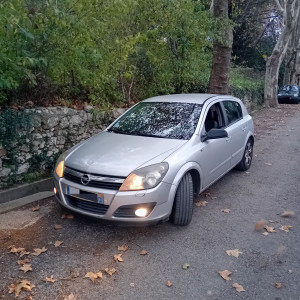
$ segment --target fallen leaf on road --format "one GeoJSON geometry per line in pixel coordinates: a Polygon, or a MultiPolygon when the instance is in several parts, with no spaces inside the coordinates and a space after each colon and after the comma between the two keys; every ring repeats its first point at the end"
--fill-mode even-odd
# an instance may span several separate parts
{"type": "Polygon", "coordinates": [[[116,269],[114,268],[108,269],[110,268],[105,268],[105,272],[111,276],[116,272],[116,269]]]}
{"type": "Polygon", "coordinates": [[[264,228],[268,231],[266,232],[273,233],[271,232],[276,232],[274,227],[265,225],[264,228]]]}
{"type": "Polygon", "coordinates": [[[171,287],[173,285],[171,281],[169,279],[166,284],[166,286],[171,287]]]}
{"type": "Polygon", "coordinates": [[[128,246],[124,245],[120,246],[118,246],[118,251],[124,251],[124,252],[128,250],[128,246]]]}
{"type": "Polygon", "coordinates": [[[42,253],[47,251],[47,248],[43,247],[44,248],[35,248],[33,253],[31,253],[33,254],[31,255],[38,256],[42,253]]]}
{"type": "Polygon", "coordinates": [[[122,257],[122,254],[115,254],[114,256],[114,260],[117,262],[123,262],[124,261],[122,257]]]}
{"type": "Polygon", "coordinates": [[[227,209],[221,209],[221,211],[225,213],[228,213],[232,210],[225,208],[227,209]]]}
{"type": "Polygon", "coordinates": [[[31,264],[25,264],[23,265],[18,269],[24,271],[24,273],[29,272],[27,271],[32,271],[31,264]]]}
{"type": "Polygon", "coordinates": [[[211,197],[211,193],[209,192],[205,192],[204,195],[206,197],[211,197]]]}
{"type": "Polygon", "coordinates": [[[273,164],[269,163],[265,163],[266,165],[271,166],[273,164]]]}
{"type": "Polygon", "coordinates": [[[205,201],[198,201],[200,202],[196,202],[195,205],[199,207],[203,207],[207,205],[206,204],[209,202],[205,201]]]}
{"type": "Polygon", "coordinates": [[[55,280],[53,275],[49,276],[51,277],[47,277],[43,280],[46,282],[50,282],[53,283],[57,280],[55,280]]]}
{"type": "Polygon", "coordinates": [[[284,225],[280,227],[280,230],[282,230],[286,232],[290,232],[289,231],[292,226],[288,225],[284,225]]]}
{"type": "Polygon", "coordinates": [[[182,269],[186,269],[185,270],[189,268],[191,266],[187,263],[185,263],[182,265],[182,269]]]}
{"type": "Polygon", "coordinates": [[[140,255],[146,255],[148,252],[146,250],[142,250],[140,253],[140,255]]]}
{"type": "Polygon", "coordinates": [[[242,285],[237,284],[239,283],[234,283],[232,286],[237,289],[235,290],[238,292],[245,292],[245,291],[242,285]]]}
{"type": "Polygon", "coordinates": [[[136,285],[134,283],[130,283],[130,286],[133,287],[136,285]]]}
{"type": "Polygon", "coordinates": [[[280,283],[276,283],[275,286],[278,290],[279,289],[282,287],[282,284],[280,283]]]}
{"type": "Polygon", "coordinates": [[[232,250],[226,250],[227,255],[236,257],[237,258],[240,256],[238,255],[244,253],[238,250],[240,249],[234,249],[232,250]]]}
{"type": "Polygon", "coordinates": [[[58,247],[62,244],[64,243],[61,241],[55,241],[54,246],[57,247],[58,247]]]}
{"type": "Polygon", "coordinates": [[[26,248],[16,248],[15,246],[11,246],[10,249],[10,253],[19,253],[26,250],[24,249],[26,248]]]}
{"type": "Polygon", "coordinates": [[[63,227],[63,226],[59,224],[55,224],[54,227],[54,229],[59,230],[57,229],[62,229],[63,227]]]}
{"type": "Polygon", "coordinates": [[[72,292],[71,294],[65,297],[64,296],[64,300],[76,300],[76,298],[72,292]]]}
{"type": "Polygon", "coordinates": [[[38,206],[32,207],[32,211],[36,211],[40,210],[40,205],[36,205],[38,206]]]}
{"type": "Polygon", "coordinates": [[[95,283],[99,282],[98,281],[98,278],[101,278],[102,280],[102,272],[98,272],[96,273],[92,272],[88,272],[85,276],[85,278],[89,278],[91,280],[95,283]]]}
{"type": "Polygon", "coordinates": [[[228,270],[223,270],[225,271],[219,271],[220,276],[224,279],[227,280],[233,280],[228,276],[231,276],[229,275],[233,273],[228,270]]]}
{"type": "Polygon", "coordinates": [[[19,260],[16,262],[20,265],[28,264],[26,263],[30,262],[30,259],[26,258],[27,259],[19,260]]]}
{"type": "Polygon", "coordinates": [[[31,291],[35,286],[36,285],[32,284],[27,280],[23,280],[19,282],[20,283],[16,285],[12,284],[9,287],[9,292],[10,294],[14,292],[15,292],[15,296],[18,297],[21,291],[31,291]]]}
{"type": "Polygon", "coordinates": [[[266,223],[265,220],[262,220],[258,221],[255,225],[255,230],[258,231],[262,231],[263,230],[266,223]]]}
{"type": "Polygon", "coordinates": [[[70,214],[63,214],[61,217],[61,219],[74,219],[74,215],[70,214]]]}
{"type": "Polygon", "coordinates": [[[24,250],[20,252],[19,255],[20,258],[24,256],[25,255],[27,255],[31,253],[25,250],[24,250]]]}
{"type": "Polygon", "coordinates": [[[266,236],[269,235],[269,234],[270,233],[266,232],[261,233],[266,236]]]}
{"type": "Polygon", "coordinates": [[[284,211],[281,215],[281,217],[291,217],[295,215],[296,214],[292,211],[284,211]]]}

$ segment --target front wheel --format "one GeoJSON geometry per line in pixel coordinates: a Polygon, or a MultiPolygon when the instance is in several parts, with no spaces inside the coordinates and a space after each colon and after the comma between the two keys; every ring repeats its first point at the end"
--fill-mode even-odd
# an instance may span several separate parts
{"type": "Polygon", "coordinates": [[[184,226],[189,224],[191,222],[193,211],[193,197],[194,199],[193,182],[192,177],[190,173],[186,173],[179,184],[175,197],[173,207],[171,218],[173,224],[178,225],[184,226]]]}
{"type": "Polygon", "coordinates": [[[245,171],[249,169],[251,165],[253,156],[253,141],[252,139],[248,139],[243,156],[242,160],[240,162],[236,167],[238,169],[242,171],[245,171]]]}

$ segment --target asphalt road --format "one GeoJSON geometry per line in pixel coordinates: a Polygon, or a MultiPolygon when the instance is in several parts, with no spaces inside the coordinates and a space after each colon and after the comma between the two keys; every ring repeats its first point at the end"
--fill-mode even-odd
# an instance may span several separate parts
{"type": "Polygon", "coordinates": [[[20,299],[30,295],[35,299],[208,299],[300,299],[300,207],[300,111],[299,107],[283,106],[279,109],[260,111],[254,115],[256,126],[255,156],[251,169],[247,172],[232,171],[214,185],[207,191],[198,197],[197,201],[207,201],[206,206],[199,207],[195,205],[193,219],[188,227],[177,227],[169,223],[160,224],[156,226],[135,228],[106,225],[97,220],[75,215],[74,219],[60,219],[64,212],[52,198],[40,201],[40,210],[32,212],[32,205],[0,215],[0,299],[14,299],[14,294],[8,294],[10,284],[17,284],[21,280],[26,279],[36,286],[29,292],[21,292],[20,299]],[[32,270],[26,273],[20,272],[17,262],[20,258],[8,249],[12,245],[25,248],[31,253],[20,259],[29,258],[32,270]],[[255,231],[255,224],[262,219],[266,220],[266,224],[275,228],[275,232],[264,235],[265,230],[255,231]],[[103,272],[103,277],[97,284],[84,277],[87,272],[103,272]],[[217,273],[224,270],[232,271],[231,280],[226,281],[217,273]],[[227,255],[226,250],[238,249],[243,253],[237,258],[227,255]],[[47,247],[47,251],[37,256],[32,256],[33,248],[47,247]],[[237,292],[232,286],[233,282],[243,286],[245,292],[237,292]],[[284,218],[279,216],[285,211],[293,211],[295,216],[284,218]],[[113,255],[122,253],[123,262],[114,262],[113,255]],[[116,272],[111,276],[105,273],[104,268],[115,268],[116,272]],[[292,226],[288,232],[279,229],[283,224],[292,226]],[[117,250],[120,245],[127,245],[129,249],[125,252],[117,250]],[[56,281],[52,283],[43,281],[52,275],[56,281]],[[58,247],[53,246],[56,240],[64,242],[58,247]],[[181,267],[185,262],[190,266],[186,270],[181,267]],[[63,225],[61,229],[54,229],[55,224],[63,225]],[[141,250],[147,250],[147,255],[140,255],[141,250]],[[168,280],[172,282],[172,287],[165,286],[168,280]],[[281,288],[275,288],[275,283],[281,283],[281,288]],[[221,212],[225,208],[230,209],[229,213],[221,212]],[[76,297],[65,298],[72,294],[76,297]]]}

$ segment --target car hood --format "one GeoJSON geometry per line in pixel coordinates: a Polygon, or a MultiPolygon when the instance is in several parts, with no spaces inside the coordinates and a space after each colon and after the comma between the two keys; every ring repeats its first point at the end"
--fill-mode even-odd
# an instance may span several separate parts
{"type": "Polygon", "coordinates": [[[71,152],[67,157],[65,163],[68,167],[89,173],[116,176],[127,176],[134,170],[160,155],[161,161],[162,161],[177,149],[187,142],[186,140],[169,139],[137,136],[119,134],[105,131],[94,136],[71,152]]]}

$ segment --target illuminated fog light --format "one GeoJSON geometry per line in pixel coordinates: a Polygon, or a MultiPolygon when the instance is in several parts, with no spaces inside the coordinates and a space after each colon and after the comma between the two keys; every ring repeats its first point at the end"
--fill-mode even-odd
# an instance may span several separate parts
{"type": "Polygon", "coordinates": [[[145,217],[147,214],[147,209],[143,208],[140,208],[135,211],[135,215],[139,217],[145,217]]]}
{"type": "Polygon", "coordinates": [[[57,194],[57,190],[55,186],[54,189],[54,193],[57,194]]]}

